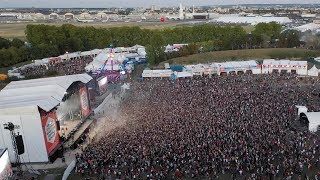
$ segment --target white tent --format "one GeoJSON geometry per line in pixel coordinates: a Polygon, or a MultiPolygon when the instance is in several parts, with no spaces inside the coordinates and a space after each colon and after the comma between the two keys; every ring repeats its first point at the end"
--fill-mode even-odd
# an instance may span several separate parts
{"type": "Polygon", "coordinates": [[[250,61],[233,61],[221,63],[213,63],[213,66],[217,68],[220,73],[225,72],[230,73],[228,72],[232,72],[232,71],[236,73],[240,71],[247,72],[245,71],[251,70],[253,74],[261,74],[261,69],[259,65],[256,61],[252,60],[248,60],[250,61]]]}
{"type": "Polygon", "coordinates": [[[176,77],[178,78],[182,78],[193,77],[193,74],[189,72],[175,72],[176,77]]]}
{"type": "Polygon", "coordinates": [[[319,75],[319,71],[315,66],[315,65],[310,69],[308,71],[308,76],[318,76],[319,75]]]}
{"type": "Polygon", "coordinates": [[[92,62],[90,63],[85,67],[86,71],[92,71],[101,70],[101,69],[104,65],[106,63],[104,70],[120,70],[120,66],[121,66],[123,62],[126,58],[123,53],[117,53],[113,54],[102,52],[94,58],[92,62]],[[113,62],[110,60],[113,59],[113,62]],[[110,57],[113,56],[114,54],[114,57],[110,57]]]}
{"type": "Polygon", "coordinates": [[[305,112],[304,114],[306,115],[309,122],[309,131],[312,132],[316,132],[320,127],[320,112],[305,112]]]}
{"type": "Polygon", "coordinates": [[[296,71],[296,74],[301,75],[307,75],[308,72],[307,67],[308,64],[307,61],[297,61],[283,60],[265,59],[264,61],[263,59],[262,69],[262,73],[264,74],[271,73],[275,70],[280,71],[285,71],[288,73],[294,71],[292,70],[296,71]]]}
{"type": "Polygon", "coordinates": [[[305,32],[309,30],[312,31],[316,31],[314,30],[320,29],[320,24],[312,23],[308,23],[310,24],[306,24],[293,28],[293,29],[303,32],[305,32]]]}
{"type": "Polygon", "coordinates": [[[143,70],[142,77],[144,78],[159,77],[171,77],[171,76],[173,72],[172,70],[143,70]]]}
{"type": "Polygon", "coordinates": [[[308,108],[304,106],[299,106],[297,105],[295,106],[297,110],[298,116],[302,113],[304,113],[308,111],[308,108]]]}
{"type": "Polygon", "coordinates": [[[185,65],[184,67],[184,71],[191,73],[194,75],[203,75],[206,70],[206,66],[210,67],[211,68],[209,65],[199,64],[195,65],[185,65]]]}
{"type": "Polygon", "coordinates": [[[225,15],[215,19],[217,22],[230,23],[245,23],[253,25],[255,25],[259,23],[263,23],[276,22],[280,24],[292,23],[291,22],[293,21],[287,17],[272,17],[254,16],[254,17],[234,15],[225,15]]]}

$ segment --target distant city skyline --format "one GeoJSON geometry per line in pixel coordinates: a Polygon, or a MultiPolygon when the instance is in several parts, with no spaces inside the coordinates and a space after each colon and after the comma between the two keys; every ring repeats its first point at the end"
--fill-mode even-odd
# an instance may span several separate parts
{"type": "Polygon", "coordinates": [[[267,0],[269,1],[263,0],[203,0],[182,0],[178,1],[166,0],[0,0],[0,8],[24,8],[22,7],[28,8],[32,7],[39,8],[98,8],[121,7],[125,8],[128,7],[150,7],[154,5],[161,7],[166,6],[177,6],[181,3],[186,6],[190,6],[195,5],[195,6],[216,5],[226,5],[249,4],[320,4],[319,0],[267,0]]]}

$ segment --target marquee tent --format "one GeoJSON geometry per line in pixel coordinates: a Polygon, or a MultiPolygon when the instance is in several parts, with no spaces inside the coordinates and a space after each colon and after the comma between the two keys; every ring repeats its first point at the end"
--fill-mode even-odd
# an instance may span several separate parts
{"type": "Polygon", "coordinates": [[[262,73],[264,74],[271,73],[275,70],[279,71],[277,72],[284,71],[288,73],[295,71],[296,71],[296,74],[301,75],[307,75],[307,65],[308,65],[307,61],[297,61],[283,60],[265,59],[264,61],[263,59],[262,69],[262,73]]]}
{"type": "Polygon", "coordinates": [[[296,105],[295,107],[296,107],[298,117],[301,113],[304,113],[308,111],[308,108],[304,106],[300,106],[296,105]]]}
{"type": "Polygon", "coordinates": [[[156,77],[154,78],[158,77],[162,78],[167,77],[165,78],[169,77],[167,78],[171,77],[171,76],[173,72],[172,70],[143,70],[142,77],[145,78],[149,78],[156,77]]]}
{"type": "Polygon", "coordinates": [[[212,74],[214,74],[215,73],[214,68],[215,67],[213,67],[208,64],[198,64],[196,65],[186,65],[185,64],[184,69],[183,71],[191,73],[194,75],[212,74]]]}
{"type": "Polygon", "coordinates": [[[320,29],[320,24],[312,23],[307,23],[309,24],[305,24],[294,28],[293,29],[303,32],[305,32],[311,30],[309,31],[314,31],[318,29],[320,29]]]}
{"type": "Polygon", "coordinates": [[[260,74],[261,72],[260,66],[259,65],[256,61],[252,60],[248,60],[250,61],[235,61],[220,63],[213,63],[213,65],[212,66],[218,69],[219,73],[225,72],[228,73],[232,72],[232,71],[236,73],[240,71],[247,72],[245,71],[251,70],[253,74],[260,74]]]}
{"type": "Polygon", "coordinates": [[[315,66],[315,65],[310,69],[308,71],[308,76],[318,76],[319,75],[319,71],[315,66]]]}
{"type": "Polygon", "coordinates": [[[306,116],[309,122],[309,127],[308,127],[310,132],[316,132],[320,127],[320,112],[304,112],[304,113],[306,116]]]}
{"type": "Polygon", "coordinates": [[[193,77],[193,74],[189,72],[175,72],[176,77],[178,78],[182,78],[193,77]]]}

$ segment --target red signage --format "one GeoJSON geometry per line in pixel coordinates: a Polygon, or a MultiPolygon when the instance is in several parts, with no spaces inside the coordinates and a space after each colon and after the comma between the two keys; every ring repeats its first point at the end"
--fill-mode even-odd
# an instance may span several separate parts
{"type": "Polygon", "coordinates": [[[163,17],[161,17],[160,20],[161,22],[165,22],[165,18],[163,17]]]}
{"type": "Polygon", "coordinates": [[[86,87],[84,87],[80,89],[80,94],[79,92],[80,97],[80,101],[82,116],[87,117],[90,113],[90,108],[89,99],[88,92],[86,87]]]}
{"type": "Polygon", "coordinates": [[[46,114],[46,116],[42,117],[42,126],[44,134],[44,136],[47,152],[48,154],[52,152],[60,142],[60,140],[57,126],[56,122],[57,120],[56,116],[54,112],[49,112],[51,113],[46,114]]]}

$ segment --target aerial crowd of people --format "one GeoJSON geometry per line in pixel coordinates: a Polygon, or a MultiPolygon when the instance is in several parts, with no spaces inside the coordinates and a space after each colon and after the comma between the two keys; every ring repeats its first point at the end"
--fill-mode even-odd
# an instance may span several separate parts
{"type": "Polygon", "coordinates": [[[52,75],[68,75],[84,73],[85,71],[85,66],[91,62],[93,61],[93,57],[89,56],[83,56],[76,58],[63,60],[55,62],[51,62],[47,64],[38,65],[21,68],[18,69],[18,73],[26,78],[31,77],[39,76],[42,77],[47,75],[51,75],[47,73],[55,73],[52,75]]]}
{"type": "Polygon", "coordinates": [[[240,76],[216,77],[198,77],[190,79],[179,79],[175,81],[170,81],[166,79],[154,79],[131,83],[130,95],[120,104],[118,120],[125,120],[127,124],[107,133],[99,132],[100,137],[88,145],[81,153],[76,155],[76,172],[83,176],[93,176],[103,179],[253,179],[309,179],[320,178],[320,137],[318,133],[309,132],[305,125],[300,123],[294,105],[304,105],[311,111],[320,111],[320,85],[318,79],[300,78],[293,75],[242,75],[240,76]]]}

